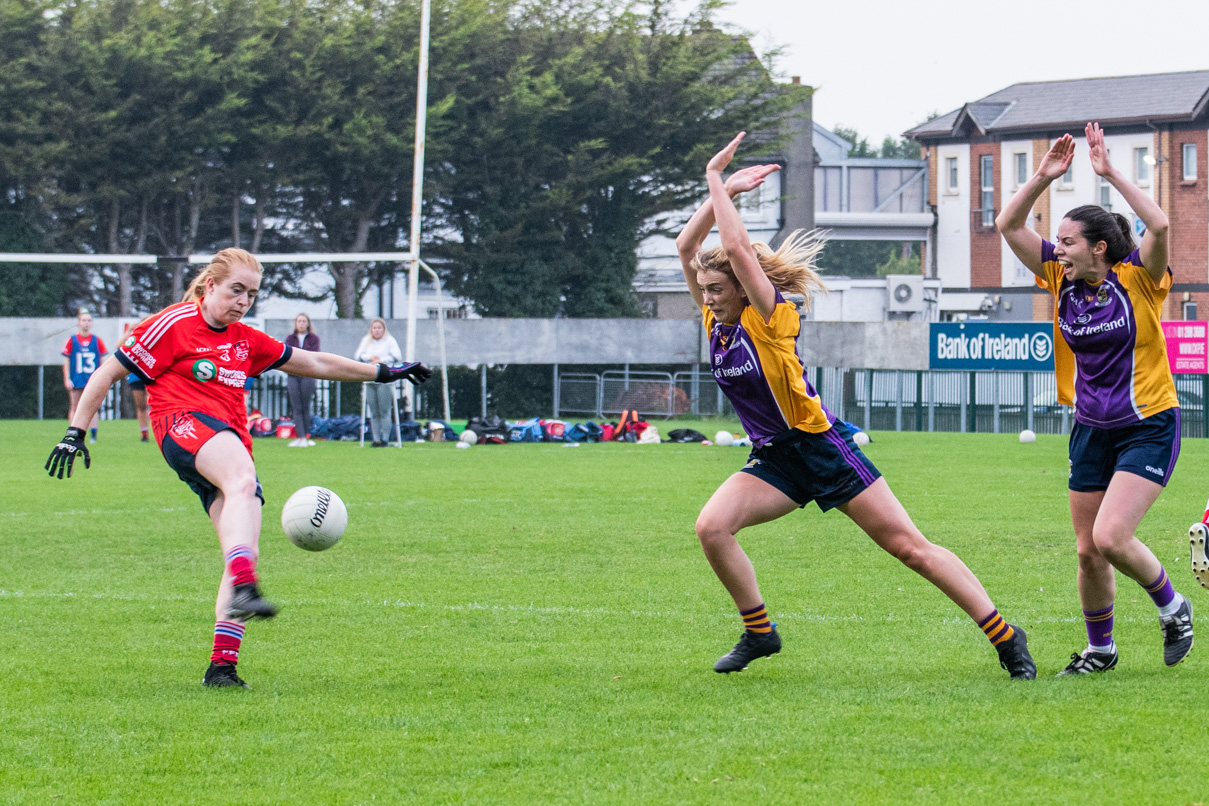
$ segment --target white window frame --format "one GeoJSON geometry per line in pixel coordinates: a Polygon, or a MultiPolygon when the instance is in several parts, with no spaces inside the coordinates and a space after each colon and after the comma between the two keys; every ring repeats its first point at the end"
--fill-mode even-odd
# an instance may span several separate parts
{"type": "Polygon", "coordinates": [[[1014,182],[1014,188],[1018,188],[1024,185],[1028,179],[1028,154],[1020,151],[1013,154],[1014,182]]]}
{"type": "Polygon", "coordinates": [[[945,160],[945,168],[946,194],[954,195],[959,193],[959,166],[957,157],[947,157],[945,160]]]}
{"type": "Polygon", "coordinates": [[[994,206],[994,155],[980,155],[979,162],[980,183],[979,188],[979,207],[981,211],[981,226],[985,228],[994,226],[995,211],[994,206]],[[986,202],[990,201],[989,208],[986,202]],[[991,182],[987,184],[988,177],[991,182]]]}
{"type": "Polygon", "coordinates": [[[1138,147],[1133,149],[1134,164],[1135,184],[1140,187],[1148,187],[1151,181],[1152,167],[1146,160],[1150,151],[1149,147],[1138,147]]]}
{"type": "Polygon", "coordinates": [[[1072,161],[1071,165],[1068,169],[1059,179],[1058,184],[1058,190],[1073,190],[1075,186],[1074,177],[1074,165],[1072,161]]]}
{"type": "Polygon", "coordinates": [[[1182,177],[1183,181],[1196,181],[1198,177],[1197,172],[1197,143],[1182,143],[1182,177]]]}

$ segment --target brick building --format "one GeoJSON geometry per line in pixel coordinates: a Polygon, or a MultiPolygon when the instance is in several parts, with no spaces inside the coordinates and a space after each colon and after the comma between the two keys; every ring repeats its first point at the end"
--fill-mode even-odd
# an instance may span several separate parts
{"type": "Polygon", "coordinates": [[[936,214],[933,259],[927,273],[940,279],[946,293],[976,292],[994,304],[984,306],[988,318],[1002,320],[1047,320],[1052,314],[1052,296],[1034,289],[1032,275],[1013,255],[994,227],[994,218],[1009,197],[1025,182],[1054,141],[1067,132],[1076,137],[1076,158],[1068,174],[1052,184],[1033,209],[1033,224],[1044,237],[1054,241],[1057,225],[1068,210],[1090,202],[1126,216],[1140,233],[1142,225],[1117,192],[1092,172],[1082,128],[1089,121],[1099,121],[1114,165],[1159,203],[1171,221],[1169,262],[1176,281],[1163,313],[1166,320],[1209,318],[1209,71],[1016,84],[921,124],[904,134],[919,142],[929,170],[929,203],[936,214]]]}

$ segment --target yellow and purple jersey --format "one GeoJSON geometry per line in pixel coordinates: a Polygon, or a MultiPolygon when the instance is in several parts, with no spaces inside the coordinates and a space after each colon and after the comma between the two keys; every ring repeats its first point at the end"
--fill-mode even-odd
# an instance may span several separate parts
{"type": "Polygon", "coordinates": [[[823,405],[817,392],[807,378],[797,351],[797,339],[800,333],[800,319],[795,306],[777,292],[774,312],[767,324],[750,304],[744,308],[737,322],[728,325],[716,320],[712,312],[703,306],[703,322],[709,336],[712,372],[720,388],[730,401],[754,446],[761,447],[778,434],[794,428],[810,433],[822,433],[831,428],[834,417],[823,405]]]}
{"type": "Polygon", "coordinates": [[[1062,266],[1055,258],[1053,243],[1043,240],[1042,255],[1045,288],[1055,295],[1055,364],[1059,402],[1076,407],[1076,420],[1098,428],[1112,428],[1134,423],[1179,405],[1161,328],[1161,306],[1172,286],[1173,276],[1169,268],[1157,284],[1144,267],[1137,249],[1113,266],[1100,284],[1066,280],[1062,266]]]}

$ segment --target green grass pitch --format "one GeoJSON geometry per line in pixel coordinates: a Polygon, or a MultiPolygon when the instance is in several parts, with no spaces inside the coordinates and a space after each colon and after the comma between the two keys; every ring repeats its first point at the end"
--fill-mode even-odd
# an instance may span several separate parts
{"type": "MultiPolygon", "coordinates": [[[[519,445],[456,450],[451,442],[375,451],[344,442],[291,451],[282,440],[257,441],[258,469],[268,497],[260,567],[267,594],[283,607],[275,622],[250,624],[239,667],[254,691],[203,690],[221,556],[198,502],[129,423],[104,423],[90,469],[60,483],[40,469],[63,423],[1,422],[0,587],[0,802],[21,804],[244,803],[920,804],[1185,803],[1209,800],[1209,777],[1203,772],[1209,650],[1200,646],[1175,670],[1163,666],[1156,613],[1142,589],[1119,575],[1116,634],[1122,660],[1116,671],[1087,680],[1053,677],[1085,642],[1075,587],[1075,553],[1066,500],[1066,439],[1042,434],[1035,445],[1019,445],[1014,435],[876,434],[868,451],[926,535],[956,552],[979,575],[1004,616],[1027,629],[1041,675],[1034,683],[1011,683],[979,629],[937,591],[880,551],[842,515],[809,509],[741,534],[786,648],[740,675],[715,675],[710,665],[739,638],[740,620],[702,555],[693,532],[694,516],[717,485],[744,462],[745,449],[679,445],[519,445]],[[351,525],[342,543],[319,555],[293,548],[280,531],[279,511],[290,491],[310,483],[332,487],[347,502],[351,525]]],[[[1204,620],[1209,600],[1188,572],[1186,527],[1200,515],[1209,484],[1209,441],[1188,440],[1172,483],[1140,530],[1204,620]]]]}

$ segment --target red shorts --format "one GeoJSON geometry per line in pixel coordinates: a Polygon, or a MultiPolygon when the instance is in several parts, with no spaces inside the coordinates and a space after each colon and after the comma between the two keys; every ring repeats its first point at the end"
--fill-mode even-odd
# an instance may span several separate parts
{"type": "MultiPolygon", "coordinates": [[[[246,433],[210,415],[200,412],[182,412],[157,418],[154,433],[161,434],[160,447],[166,462],[199,497],[207,513],[220,491],[212,483],[196,470],[196,454],[204,444],[216,434],[228,430],[241,437],[250,455],[251,451],[250,438],[246,433]]],[[[256,496],[264,503],[262,487],[257,480],[256,496]]]]}

